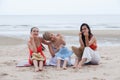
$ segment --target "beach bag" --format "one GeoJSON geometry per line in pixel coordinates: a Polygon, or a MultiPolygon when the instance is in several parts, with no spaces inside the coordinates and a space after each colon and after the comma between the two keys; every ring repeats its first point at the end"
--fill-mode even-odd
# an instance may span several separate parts
{"type": "Polygon", "coordinates": [[[32,56],[32,60],[37,60],[44,61],[45,60],[43,56],[39,53],[33,53],[32,56]]]}

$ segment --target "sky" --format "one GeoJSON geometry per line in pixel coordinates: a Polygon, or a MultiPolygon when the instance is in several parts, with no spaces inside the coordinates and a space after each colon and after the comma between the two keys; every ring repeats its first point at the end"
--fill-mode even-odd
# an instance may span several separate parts
{"type": "Polygon", "coordinates": [[[0,0],[0,15],[120,15],[120,0],[0,0]]]}

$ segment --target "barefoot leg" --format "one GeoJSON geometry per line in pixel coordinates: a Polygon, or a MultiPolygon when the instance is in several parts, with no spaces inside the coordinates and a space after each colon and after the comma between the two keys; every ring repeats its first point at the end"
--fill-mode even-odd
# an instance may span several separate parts
{"type": "Polygon", "coordinates": [[[79,62],[78,67],[80,70],[85,62],[86,62],[87,58],[84,58],[79,62]]]}
{"type": "Polygon", "coordinates": [[[74,66],[73,64],[73,68],[74,70],[77,66],[79,62],[77,57],[75,60],[74,66]]]}
{"type": "Polygon", "coordinates": [[[76,48],[78,47],[72,46],[72,48],[71,46],[72,50],[77,57],[81,58],[83,53],[84,48],[82,47],[76,48]]]}
{"type": "Polygon", "coordinates": [[[60,65],[61,61],[60,59],[57,59],[57,69],[59,70],[60,69],[60,65]]]}
{"type": "Polygon", "coordinates": [[[66,65],[67,66],[68,61],[66,60],[64,60],[63,67],[64,71],[65,70],[67,69],[66,65]]]}
{"type": "Polygon", "coordinates": [[[39,61],[39,71],[42,71],[43,69],[43,61],[39,61]]]}
{"type": "Polygon", "coordinates": [[[33,63],[35,68],[35,72],[38,72],[39,70],[38,65],[38,61],[37,60],[33,60],[33,63]]]}

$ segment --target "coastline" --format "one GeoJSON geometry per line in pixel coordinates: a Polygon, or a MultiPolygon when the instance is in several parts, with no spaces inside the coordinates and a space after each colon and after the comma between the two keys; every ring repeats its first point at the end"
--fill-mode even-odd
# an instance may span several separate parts
{"type": "MultiPolygon", "coordinates": [[[[100,36],[103,37],[105,36],[106,37],[119,36],[120,34],[120,30],[92,30],[92,33],[97,36],[100,37],[100,36]]],[[[63,34],[64,35],[71,35],[75,36],[76,35],[77,36],[79,32],[79,30],[57,30],[53,31],[55,30],[50,30],[50,32],[59,33],[63,34]]],[[[42,33],[46,31],[40,31],[42,33]]]]}
{"type": "MultiPolygon", "coordinates": [[[[93,35],[97,38],[98,44],[100,44],[100,46],[107,46],[116,45],[114,46],[120,45],[120,40],[119,42],[120,38],[119,36],[120,34],[120,30],[92,30],[93,35]]],[[[24,43],[25,45],[29,37],[29,32],[21,33],[23,34],[15,33],[11,32],[11,34],[0,34],[1,38],[0,36],[0,43],[1,45],[8,44],[6,45],[11,44],[17,44],[22,43],[20,44],[24,43]],[[12,40],[13,40],[15,41],[13,43],[12,40]],[[17,39],[15,40],[13,39],[17,39]],[[5,38],[7,39],[4,39],[5,38]]],[[[57,34],[58,33],[63,34],[61,35],[65,36],[65,39],[70,41],[67,42],[69,43],[67,44],[71,44],[72,41],[73,44],[77,44],[80,42],[78,41],[79,37],[78,36],[79,30],[49,30],[49,32],[52,32],[57,34]]],[[[42,36],[42,34],[46,31],[44,30],[45,31],[40,31],[40,36],[42,36]]]]}

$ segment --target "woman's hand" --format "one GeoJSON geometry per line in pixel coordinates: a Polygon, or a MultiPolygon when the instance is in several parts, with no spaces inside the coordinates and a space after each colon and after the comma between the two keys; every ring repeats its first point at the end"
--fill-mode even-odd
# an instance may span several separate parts
{"type": "Polygon", "coordinates": [[[34,40],[34,38],[31,34],[30,36],[30,40],[34,40]]]}
{"type": "Polygon", "coordinates": [[[87,37],[89,35],[87,31],[85,33],[84,31],[84,36],[87,37]]]}
{"type": "Polygon", "coordinates": [[[81,38],[82,32],[79,32],[78,36],[79,35],[81,38]]]}

